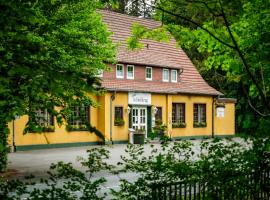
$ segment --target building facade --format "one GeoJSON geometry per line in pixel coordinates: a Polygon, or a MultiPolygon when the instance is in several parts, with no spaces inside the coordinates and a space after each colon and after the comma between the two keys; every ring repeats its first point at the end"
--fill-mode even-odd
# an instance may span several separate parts
{"type": "Polygon", "coordinates": [[[23,150],[33,148],[40,148],[97,144],[101,140],[94,134],[89,133],[85,128],[85,122],[89,122],[104,134],[106,140],[116,143],[128,142],[130,131],[139,129],[145,131],[145,138],[149,135],[157,123],[167,126],[166,134],[172,138],[224,136],[235,135],[235,100],[231,99],[221,98],[222,94],[211,87],[205,82],[183,50],[177,46],[176,42],[173,38],[168,42],[159,42],[146,39],[142,40],[144,48],[132,51],[127,48],[127,40],[131,35],[133,24],[138,23],[150,29],[157,28],[162,24],[152,20],[142,19],[112,12],[99,10],[103,19],[112,33],[111,39],[118,44],[117,64],[108,64],[108,71],[101,72],[99,75],[102,80],[102,86],[108,91],[102,96],[95,96],[91,97],[100,105],[96,107],[72,107],[74,117],[67,126],[58,126],[55,119],[45,111],[36,111],[40,118],[39,125],[46,127],[42,133],[30,133],[23,135],[24,128],[29,119],[28,115],[24,116],[9,124],[11,132],[9,142],[11,146],[16,146],[17,150],[23,150]],[[77,118],[82,116],[83,120],[77,118]]]}

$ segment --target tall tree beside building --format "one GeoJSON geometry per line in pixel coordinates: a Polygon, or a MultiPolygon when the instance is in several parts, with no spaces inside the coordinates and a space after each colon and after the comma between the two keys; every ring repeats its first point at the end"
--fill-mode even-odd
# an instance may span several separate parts
{"type": "Polygon", "coordinates": [[[96,77],[100,70],[106,69],[105,63],[114,61],[115,49],[109,38],[110,34],[102,23],[101,18],[95,11],[101,4],[96,1],[87,0],[79,1],[49,1],[51,0],[39,1],[24,0],[20,1],[12,0],[10,1],[0,0],[1,15],[0,24],[0,38],[1,42],[0,47],[0,156],[0,171],[4,170],[6,166],[7,141],[8,133],[7,123],[11,121],[17,116],[21,116],[27,114],[31,116],[31,111],[38,108],[42,108],[50,110],[57,118],[58,122],[66,117],[64,109],[58,112],[51,109],[55,106],[59,106],[64,107],[75,100],[90,105],[92,101],[87,94],[92,93],[97,93],[99,89],[99,81],[96,77]]]}
{"type": "Polygon", "coordinates": [[[139,17],[150,18],[152,17],[154,13],[153,14],[154,9],[153,6],[155,3],[155,1],[153,0],[120,0],[116,2],[118,3],[117,4],[116,8],[110,8],[113,10],[117,12],[130,15],[139,17]]]}
{"type": "Polygon", "coordinates": [[[158,19],[163,21],[167,29],[171,32],[193,60],[210,84],[221,91],[227,96],[235,97],[238,99],[237,114],[238,132],[246,132],[249,134],[267,133],[270,127],[270,98],[269,89],[270,83],[269,58],[270,46],[269,44],[270,32],[268,28],[270,24],[270,2],[265,0],[261,1],[250,0],[233,1],[223,0],[196,1],[190,0],[178,0],[174,1],[162,1],[155,6],[158,19]]]}

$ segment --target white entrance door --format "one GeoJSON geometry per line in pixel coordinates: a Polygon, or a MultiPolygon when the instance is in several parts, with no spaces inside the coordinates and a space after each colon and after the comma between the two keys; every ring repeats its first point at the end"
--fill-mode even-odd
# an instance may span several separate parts
{"type": "Polygon", "coordinates": [[[145,133],[147,133],[147,108],[145,107],[133,107],[132,110],[132,127],[134,130],[141,129],[145,130],[145,133]]]}

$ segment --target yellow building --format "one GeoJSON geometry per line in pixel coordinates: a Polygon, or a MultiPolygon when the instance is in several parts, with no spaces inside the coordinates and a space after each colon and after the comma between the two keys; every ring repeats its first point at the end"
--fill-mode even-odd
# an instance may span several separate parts
{"type": "Polygon", "coordinates": [[[19,150],[97,144],[101,141],[97,136],[86,129],[85,122],[89,122],[103,134],[106,140],[115,143],[129,142],[129,133],[139,129],[145,132],[145,137],[149,137],[154,127],[163,124],[167,126],[166,134],[172,138],[194,138],[235,135],[235,99],[219,98],[222,94],[211,87],[205,82],[183,50],[177,47],[174,39],[167,43],[143,39],[144,48],[133,51],[128,50],[125,43],[131,34],[132,24],[138,23],[150,28],[156,28],[160,26],[159,22],[129,16],[108,11],[99,11],[112,34],[111,39],[119,45],[117,59],[119,64],[109,65],[110,69],[99,74],[102,80],[103,87],[108,91],[105,95],[92,97],[99,103],[99,107],[72,107],[74,117],[60,128],[53,117],[45,111],[40,110],[36,112],[39,119],[39,125],[45,127],[43,133],[34,133],[22,134],[29,117],[23,116],[9,124],[11,132],[9,139],[9,144],[19,150]]]}

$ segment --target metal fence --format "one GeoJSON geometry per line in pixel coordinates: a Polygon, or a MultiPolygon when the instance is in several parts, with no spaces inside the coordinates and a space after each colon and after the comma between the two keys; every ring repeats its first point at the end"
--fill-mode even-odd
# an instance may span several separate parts
{"type": "Polygon", "coordinates": [[[187,181],[168,183],[156,183],[151,185],[151,199],[156,200],[167,200],[171,199],[178,200],[270,200],[270,170],[268,170],[256,175],[244,175],[230,178],[226,178],[226,180],[213,181],[209,182],[205,181],[187,181]]]}

